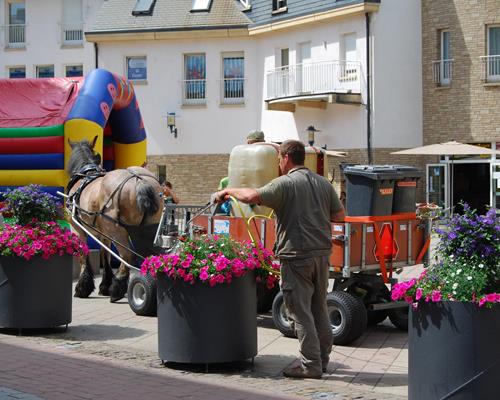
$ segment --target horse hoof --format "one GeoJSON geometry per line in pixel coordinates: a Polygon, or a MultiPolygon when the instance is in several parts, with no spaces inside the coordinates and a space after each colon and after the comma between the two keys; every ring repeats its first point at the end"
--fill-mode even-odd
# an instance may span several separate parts
{"type": "Polygon", "coordinates": [[[80,278],[75,288],[75,290],[74,297],[81,298],[87,298],[94,291],[95,287],[94,281],[92,276],[88,273],[85,270],[80,277],[80,278]]]}
{"type": "Polygon", "coordinates": [[[113,278],[112,284],[109,288],[110,302],[115,302],[120,300],[125,297],[128,287],[128,277],[123,277],[125,278],[113,278]]]}
{"type": "Polygon", "coordinates": [[[102,286],[102,288],[100,285],[98,294],[104,296],[109,296],[110,294],[110,292],[109,287],[102,286]]]}

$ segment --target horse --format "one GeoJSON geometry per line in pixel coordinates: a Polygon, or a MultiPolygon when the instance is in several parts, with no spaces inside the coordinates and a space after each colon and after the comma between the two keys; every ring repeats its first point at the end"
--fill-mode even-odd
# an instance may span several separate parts
{"type": "MultiPolygon", "coordinates": [[[[74,217],[108,247],[113,242],[121,258],[134,266],[134,253],[129,242],[129,232],[134,231],[148,230],[152,246],[153,238],[150,233],[156,230],[161,218],[163,207],[162,189],[156,177],[144,167],[132,167],[105,172],[100,166],[101,159],[99,154],[94,151],[97,135],[92,143],[87,140],[76,142],[68,141],[72,150],[67,169],[70,181],[66,190],[69,206],[74,206],[74,217]]],[[[101,261],[103,269],[102,281],[99,286],[99,295],[110,296],[110,302],[115,302],[123,298],[127,292],[129,269],[124,263],[120,263],[115,277],[107,256],[101,251],[101,261]]],[[[80,260],[80,274],[75,290],[74,297],[87,298],[95,289],[93,273],[87,258],[80,260]]],[[[72,227],[82,240],[86,241],[88,235],[72,220],[72,227]]]]}

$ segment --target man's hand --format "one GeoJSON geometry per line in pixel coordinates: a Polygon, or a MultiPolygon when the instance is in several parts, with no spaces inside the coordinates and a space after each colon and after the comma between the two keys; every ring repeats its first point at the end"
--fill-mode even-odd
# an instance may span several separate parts
{"type": "Polygon", "coordinates": [[[221,203],[225,201],[226,194],[224,189],[220,191],[218,191],[212,194],[210,200],[211,203],[221,203]]]}

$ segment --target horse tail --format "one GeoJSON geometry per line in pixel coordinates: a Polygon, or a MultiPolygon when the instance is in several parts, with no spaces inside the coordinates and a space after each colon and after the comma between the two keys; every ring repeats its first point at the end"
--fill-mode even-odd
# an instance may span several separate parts
{"type": "Polygon", "coordinates": [[[154,185],[143,179],[139,181],[137,192],[137,202],[138,208],[140,212],[146,215],[153,215],[157,213],[160,207],[159,196],[159,191],[155,189],[154,185]]]}

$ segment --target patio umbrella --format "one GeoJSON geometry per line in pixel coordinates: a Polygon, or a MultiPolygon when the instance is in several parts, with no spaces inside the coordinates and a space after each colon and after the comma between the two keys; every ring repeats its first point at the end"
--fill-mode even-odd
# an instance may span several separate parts
{"type": "Polygon", "coordinates": [[[471,145],[454,141],[449,141],[449,142],[434,144],[393,152],[390,154],[405,155],[440,155],[451,156],[451,188],[450,203],[451,213],[453,213],[453,156],[460,155],[485,155],[500,154],[500,151],[490,149],[479,146],[471,145]]]}
{"type": "Polygon", "coordinates": [[[449,142],[434,144],[393,152],[390,154],[407,155],[446,155],[450,156],[457,155],[485,155],[500,154],[500,151],[488,149],[480,146],[466,144],[455,141],[449,141],[449,142]]]}

